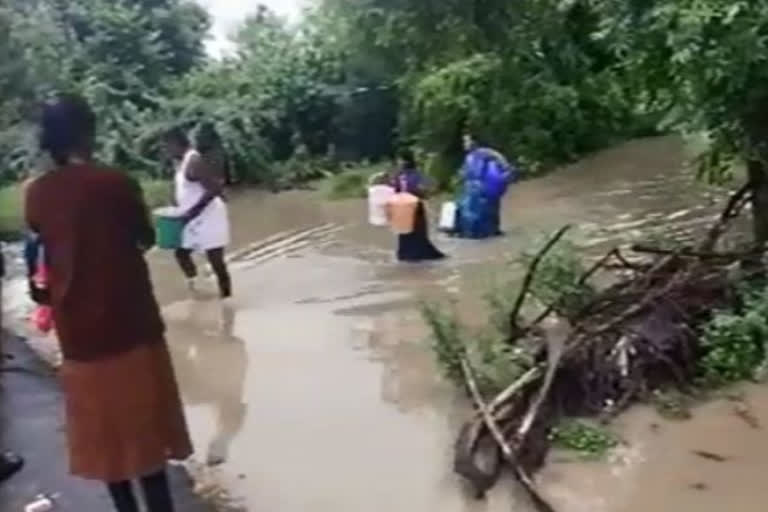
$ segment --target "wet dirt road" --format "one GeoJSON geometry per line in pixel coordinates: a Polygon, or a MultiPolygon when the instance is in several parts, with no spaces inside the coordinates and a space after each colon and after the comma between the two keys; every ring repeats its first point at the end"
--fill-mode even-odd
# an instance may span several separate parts
{"type": "MultiPolygon", "coordinates": [[[[482,293],[498,278],[518,272],[508,262],[533,245],[538,236],[570,222],[576,226],[575,238],[587,251],[630,242],[672,222],[676,236],[689,236],[705,227],[717,211],[721,193],[693,183],[692,172],[682,171],[683,149],[678,140],[665,138],[634,142],[601,154],[549,176],[513,187],[506,201],[504,219],[507,236],[498,240],[474,242],[435,237],[436,243],[452,257],[439,264],[404,266],[393,262],[393,239],[387,232],[367,226],[363,201],[328,202],[312,192],[242,193],[231,200],[235,242],[231,257],[236,294],[234,306],[224,309],[206,293],[191,299],[183,288],[178,270],[166,254],[151,255],[153,274],[169,328],[169,339],[200,463],[216,463],[208,476],[222,483],[242,509],[250,511],[299,512],[311,509],[323,512],[443,512],[531,510],[512,482],[500,485],[485,503],[472,500],[451,471],[453,441],[468,410],[463,397],[439,377],[419,311],[420,300],[453,298],[466,311],[480,311],[482,293]]],[[[567,463],[556,457],[540,476],[542,490],[560,510],[570,512],[711,511],[764,511],[768,488],[761,483],[768,468],[768,443],[762,442],[762,433],[732,414],[733,403],[723,402],[704,406],[689,423],[666,423],[650,411],[636,410],[621,419],[616,429],[627,442],[608,463],[567,463]],[[730,459],[720,464],[691,454],[695,449],[720,453],[730,459]]],[[[768,392],[754,388],[747,393],[757,417],[768,420],[768,392]]]]}

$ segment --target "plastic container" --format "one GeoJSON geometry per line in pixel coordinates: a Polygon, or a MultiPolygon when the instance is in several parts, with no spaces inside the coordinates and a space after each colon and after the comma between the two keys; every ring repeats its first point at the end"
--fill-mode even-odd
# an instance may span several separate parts
{"type": "Polygon", "coordinates": [[[415,216],[420,199],[413,195],[408,193],[395,193],[388,202],[388,208],[390,224],[393,231],[399,235],[409,234],[413,232],[415,223],[415,216]]]}
{"type": "Polygon", "coordinates": [[[55,497],[53,496],[39,495],[34,501],[30,503],[25,506],[24,512],[49,512],[54,510],[55,506],[55,497]]]}
{"type": "Polygon", "coordinates": [[[178,249],[182,243],[182,237],[184,226],[183,222],[177,209],[172,207],[168,207],[155,210],[154,212],[156,233],[157,233],[156,244],[159,249],[173,250],[178,249]]]}
{"type": "Polygon", "coordinates": [[[442,203],[442,206],[438,226],[440,230],[449,232],[455,230],[456,226],[457,204],[452,201],[442,203]]]}
{"type": "Polygon", "coordinates": [[[396,191],[391,186],[379,184],[370,186],[368,190],[369,223],[374,226],[386,226],[388,222],[387,205],[394,195],[396,191]]]}

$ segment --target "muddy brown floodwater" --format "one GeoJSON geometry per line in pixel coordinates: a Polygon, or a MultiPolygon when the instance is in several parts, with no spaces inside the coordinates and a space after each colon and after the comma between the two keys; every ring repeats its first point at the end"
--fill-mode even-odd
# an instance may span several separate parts
{"type": "MultiPolygon", "coordinates": [[[[666,224],[681,238],[695,234],[709,223],[721,204],[722,192],[695,183],[691,172],[683,169],[684,149],[677,139],[661,138],[631,142],[543,178],[516,185],[506,199],[504,217],[505,237],[490,241],[460,241],[435,235],[436,243],[452,257],[438,264],[404,266],[393,262],[393,239],[386,231],[367,226],[364,201],[328,202],[314,192],[293,192],[277,195],[255,192],[238,193],[231,201],[235,243],[231,255],[236,294],[234,306],[225,310],[207,293],[190,299],[170,256],[158,252],[151,255],[153,274],[168,325],[170,342],[199,461],[215,466],[208,472],[244,510],[284,512],[450,512],[530,510],[512,481],[501,483],[484,503],[472,500],[452,472],[452,449],[458,427],[469,412],[463,396],[438,376],[418,307],[421,299],[453,298],[464,311],[481,312],[481,295],[491,283],[519,271],[509,263],[541,235],[570,222],[576,226],[576,239],[588,252],[637,240],[666,224]]],[[[639,408],[620,418],[615,427],[626,443],[602,463],[569,462],[557,453],[538,478],[543,492],[561,512],[719,511],[759,512],[768,500],[768,447],[762,431],[733,412],[741,405],[722,400],[697,409],[691,422],[668,423],[649,410],[639,408]],[[724,456],[724,463],[702,458],[693,452],[703,450],[724,456]]],[[[768,420],[768,391],[757,386],[744,391],[756,419],[768,420]]]]}

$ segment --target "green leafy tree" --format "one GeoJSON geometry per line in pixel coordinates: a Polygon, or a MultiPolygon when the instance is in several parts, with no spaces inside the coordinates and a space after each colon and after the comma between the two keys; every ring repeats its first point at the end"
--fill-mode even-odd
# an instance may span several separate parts
{"type": "Polygon", "coordinates": [[[625,66],[647,92],[646,97],[668,112],[666,124],[683,133],[706,133],[710,148],[701,159],[701,170],[712,179],[728,178],[735,164],[745,162],[753,189],[754,236],[757,246],[764,246],[768,238],[768,71],[768,5],[764,2],[713,0],[654,0],[621,3],[606,0],[600,4],[607,19],[606,30],[617,34],[615,52],[625,58],[625,66]]]}
{"type": "Polygon", "coordinates": [[[638,90],[614,53],[616,33],[604,31],[602,6],[593,0],[554,1],[526,0],[519,2],[488,0],[429,2],[410,0],[323,0],[322,8],[345,21],[346,37],[354,43],[346,62],[374,62],[379,71],[378,80],[396,84],[404,101],[400,103],[400,137],[405,141],[414,141],[430,152],[436,152],[452,173],[460,155],[459,136],[464,129],[475,131],[491,144],[517,157],[529,171],[572,159],[625,138],[649,131],[655,120],[645,105],[636,101],[638,90]]]}
{"type": "Polygon", "coordinates": [[[9,62],[5,80],[21,80],[24,87],[2,87],[4,116],[0,121],[0,164],[6,177],[15,177],[27,171],[35,163],[34,134],[29,122],[37,102],[53,91],[73,91],[84,95],[92,104],[101,124],[101,156],[109,162],[129,167],[148,168],[155,159],[139,144],[144,124],[151,120],[160,107],[169,84],[203,62],[203,41],[209,25],[207,14],[195,4],[177,1],[87,0],[9,0],[2,17],[4,43],[1,50],[14,53],[2,62],[9,62]]]}

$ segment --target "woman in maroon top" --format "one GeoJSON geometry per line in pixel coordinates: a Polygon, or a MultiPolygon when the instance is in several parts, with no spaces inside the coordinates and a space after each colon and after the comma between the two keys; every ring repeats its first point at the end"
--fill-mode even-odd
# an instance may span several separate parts
{"type": "Polygon", "coordinates": [[[30,184],[26,196],[26,218],[30,228],[40,235],[49,268],[49,298],[64,360],[59,373],[66,396],[67,427],[71,473],[86,478],[107,482],[118,512],[139,512],[130,480],[140,479],[150,512],[168,512],[173,510],[165,469],[168,460],[188,458],[192,451],[173,369],[164,337],[164,328],[143,254],[155,241],[139,186],[125,174],[99,166],[91,160],[96,119],[86,102],[75,96],[63,96],[45,106],[42,122],[41,147],[53,157],[56,167],[30,184]]]}

